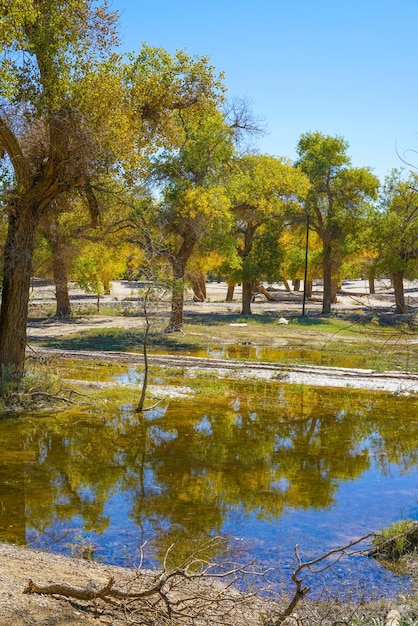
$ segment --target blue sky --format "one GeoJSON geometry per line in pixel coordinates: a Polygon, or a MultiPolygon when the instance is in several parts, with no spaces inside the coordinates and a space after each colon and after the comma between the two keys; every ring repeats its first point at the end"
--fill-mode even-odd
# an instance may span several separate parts
{"type": "Polygon", "coordinates": [[[141,0],[111,0],[111,7],[121,14],[121,36],[125,50],[139,50],[143,41],[171,52],[182,48],[192,55],[209,56],[217,71],[224,72],[228,97],[244,97],[250,102],[254,115],[263,121],[268,133],[257,140],[257,149],[263,153],[296,158],[296,146],[302,133],[319,130],[325,134],[343,136],[349,143],[349,154],[355,167],[369,166],[381,179],[394,167],[404,166],[396,151],[418,167],[418,0],[241,0],[157,0],[145,2],[141,0]]]}

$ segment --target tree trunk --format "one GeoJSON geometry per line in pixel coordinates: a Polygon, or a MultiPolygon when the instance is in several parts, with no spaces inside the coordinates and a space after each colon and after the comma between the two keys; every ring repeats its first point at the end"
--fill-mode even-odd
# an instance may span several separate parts
{"type": "Polygon", "coordinates": [[[296,291],[300,291],[301,281],[300,279],[294,279],[293,282],[293,290],[296,291]]]}
{"type": "Polygon", "coordinates": [[[400,314],[407,314],[407,307],[405,302],[404,289],[404,270],[400,270],[392,274],[392,282],[394,290],[395,298],[395,313],[400,314]]]}
{"type": "Polygon", "coordinates": [[[338,280],[339,279],[333,278],[331,280],[331,293],[332,291],[331,297],[331,301],[333,304],[337,303],[337,293],[340,288],[340,284],[338,280]]]}
{"type": "Polygon", "coordinates": [[[242,281],[242,306],[241,315],[252,315],[251,308],[251,303],[253,292],[253,281],[242,281]]]}
{"type": "Polygon", "coordinates": [[[186,266],[195,246],[196,239],[191,236],[185,236],[182,244],[177,254],[170,258],[173,272],[172,294],[171,305],[171,313],[168,326],[164,331],[168,333],[173,332],[179,332],[183,331],[184,288],[185,284],[185,278],[186,266]]]}
{"type": "Polygon", "coordinates": [[[71,316],[71,308],[68,289],[68,270],[71,252],[70,247],[65,236],[60,236],[58,214],[48,215],[42,220],[39,227],[50,245],[53,262],[53,277],[55,286],[56,306],[55,316],[60,317],[67,317],[71,316]]]}
{"type": "Polygon", "coordinates": [[[173,279],[172,288],[171,309],[171,313],[168,327],[165,330],[165,332],[181,332],[183,329],[183,319],[184,297],[184,269],[182,270],[177,264],[173,264],[173,279]]]}
{"type": "Polygon", "coordinates": [[[4,271],[2,297],[0,312],[0,368],[3,372],[9,370],[10,375],[18,380],[22,377],[24,372],[28,309],[32,260],[37,222],[30,208],[17,213],[10,213],[8,229],[4,252],[4,271]]]}
{"type": "Polygon", "coordinates": [[[228,282],[227,287],[226,302],[231,302],[233,301],[235,286],[235,282],[228,282]]]}
{"type": "Polygon", "coordinates": [[[333,300],[332,287],[332,257],[331,246],[324,244],[323,255],[323,298],[322,313],[327,314],[331,312],[331,305],[333,300]]]}
{"type": "Polygon", "coordinates": [[[368,279],[369,289],[369,294],[373,295],[374,293],[375,295],[375,278],[373,275],[369,275],[368,279]]]}
{"type": "Polygon", "coordinates": [[[194,294],[194,301],[199,302],[204,302],[207,296],[206,289],[206,285],[205,278],[203,274],[200,270],[191,270],[186,273],[186,277],[190,280],[194,294]]]}
{"type": "Polygon", "coordinates": [[[311,279],[307,279],[306,282],[306,287],[305,291],[306,295],[306,298],[312,298],[313,292],[313,280],[311,279]]]}
{"type": "Polygon", "coordinates": [[[262,285],[257,285],[257,289],[256,287],[257,292],[265,296],[268,301],[276,301],[276,303],[278,299],[262,285]]]}
{"type": "Polygon", "coordinates": [[[71,307],[68,288],[68,268],[66,247],[63,241],[57,240],[54,241],[50,240],[53,257],[53,275],[55,287],[56,301],[56,309],[55,316],[63,317],[67,317],[71,316],[71,307]]]}

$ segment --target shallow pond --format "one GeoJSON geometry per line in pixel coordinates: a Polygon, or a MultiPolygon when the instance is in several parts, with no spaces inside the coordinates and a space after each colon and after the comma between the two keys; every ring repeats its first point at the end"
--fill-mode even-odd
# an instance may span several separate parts
{"type": "MultiPolygon", "coordinates": [[[[262,361],[285,364],[299,364],[334,367],[382,369],[382,362],[387,367],[388,358],[390,362],[390,369],[404,371],[417,371],[416,356],[412,357],[410,352],[402,346],[398,345],[396,350],[392,350],[389,357],[387,353],[387,347],[380,345],[376,345],[371,342],[351,351],[338,345],[325,345],[316,347],[287,345],[288,346],[265,346],[250,342],[218,344],[209,344],[204,347],[186,347],[182,346],[177,350],[172,348],[171,353],[204,358],[216,358],[245,361],[262,361]]],[[[168,349],[159,350],[150,348],[150,352],[166,354],[168,349]]]]}
{"type": "MultiPolygon", "coordinates": [[[[226,552],[209,554],[214,560],[232,558],[242,563],[256,560],[264,567],[276,568],[272,575],[278,585],[288,581],[295,565],[294,548],[297,543],[303,561],[308,560],[406,516],[417,519],[418,404],[416,399],[369,392],[267,383],[209,381],[213,391],[219,384],[219,393],[169,401],[143,418],[136,416],[129,405],[111,407],[107,405],[66,410],[58,414],[30,415],[0,421],[1,460],[0,465],[0,539],[130,566],[139,563],[142,544],[146,541],[145,564],[160,565],[169,547],[174,543],[170,559],[179,562],[206,538],[220,535],[226,538],[226,552]]],[[[365,556],[358,556],[340,562],[327,573],[326,585],[358,596],[364,584],[368,596],[404,591],[408,583],[365,556]]],[[[315,576],[309,582],[318,593],[323,583],[315,576]]],[[[135,381],[135,370],[125,374],[135,381]]]]}

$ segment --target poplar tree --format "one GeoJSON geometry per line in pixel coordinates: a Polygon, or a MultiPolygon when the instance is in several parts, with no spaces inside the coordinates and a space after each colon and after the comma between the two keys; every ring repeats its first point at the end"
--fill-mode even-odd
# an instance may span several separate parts
{"type": "Polygon", "coordinates": [[[27,317],[32,260],[36,229],[57,208],[62,195],[77,194],[89,209],[92,227],[100,227],[102,209],[96,196],[102,174],[123,178],[127,184],[138,181],[142,156],[148,151],[161,149],[168,137],[171,146],[177,135],[175,112],[199,105],[200,101],[218,98],[219,83],[207,58],[191,58],[181,51],[172,56],[163,50],[144,46],[139,53],[123,58],[116,53],[118,15],[110,10],[107,0],[98,3],[92,0],[0,0],[0,156],[2,160],[2,206],[8,225],[4,254],[2,302],[0,312],[0,370],[19,380],[24,371],[27,317]]]}
{"type": "Polygon", "coordinates": [[[342,137],[326,136],[318,132],[302,134],[297,147],[298,159],[296,164],[308,177],[311,183],[311,187],[305,202],[306,213],[309,218],[310,227],[317,233],[322,243],[323,299],[322,313],[329,313],[335,296],[333,290],[333,278],[337,278],[340,265],[345,253],[345,247],[350,236],[354,236],[361,226],[361,218],[365,216],[370,202],[376,198],[379,186],[379,181],[368,168],[356,168],[351,166],[351,160],[347,154],[348,144],[342,137]]]}

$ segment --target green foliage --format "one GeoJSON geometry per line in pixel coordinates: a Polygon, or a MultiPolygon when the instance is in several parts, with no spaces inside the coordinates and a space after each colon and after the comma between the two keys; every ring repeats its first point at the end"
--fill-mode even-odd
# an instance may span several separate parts
{"type": "Polygon", "coordinates": [[[238,257],[242,259],[242,269],[236,268],[229,272],[236,280],[277,279],[282,258],[281,234],[290,214],[301,209],[300,203],[309,189],[309,181],[301,171],[295,169],[285,160],[263,155],[247,155],[236,160],[226,180],[226,189],[231,201],[231,207],[234,218],[233,230],[238,257]]]}
{"type": "Polygon", "coordinates": [[[326,136],[319,132],[302,134],[297,147],[298,159],[296,166],[308,176],[312,185],[305,202],[305,207],[310,219],[310,226],[318,235],[322,243],[323,253],[323,277],[324,281],[323,312],[328,313],[331,307],[332,297],[332,278],[338,278],[342,260],[355,249],[359,234],[364,228],[362,222],[370,210],[370,202],[376,199],[380,182],[368,168],[353,168],[346,152],[349,145],[340,137],[326,136]]]}
{"type": "Polygon", "coordinates": [[[85,73],[86,69],[97,63],[98,59],[106,57],[111,49],[118,41],[116,26],[117,14],[109,10],[107,0],[98,6],[88,0],[2,0],[0,4],[1,17],[0,28],[1,57],[0,62],[0,93],[3,97],[31,103],[38,112],[56,110],[62,106],[63,99],[68,99],[72,85],[85,73]]]}
{"type": "Polygon", "coordinates": [[[417,267],[418,254],[418,174],[411,172],[406,178],[399,170],[393,170],[387,178],[380,198],[379,207],[374,213],[372,236],[378,252],[377,271],[390,273],[409,270],[409,277],[415,279],[418,275],[417,267]]]}
{"type": "Polygon", "coordinates": [[[110,287],[110,280],[119,278],[126,269],[126,263],[124,258],[118,255],[117,250],[102,242],[99,242],[85,247],[74,262],[73,275],[78,285],[87,293],[93,293],[99,296],[104,294],[110,287]]]}
{"type": "Polygon", "coordinates": [[[314,186],[321,185],[328,176],[334,177],[342,167],[350,165],[350,159],[346,153],[349,146],[348,142],[339,136],[325,136],[319,132],[309,132],[302,135],[298,143],[297,152],[299,156],[299,160],[296,164],[305,172],[314,186]]]}
{"type": "Polygon", "coordinates": [[[376,199],[380,181],[366,168],[353,168],[346,152],[348,145],[342,138],[329,136],[317,132],[303,134],[297,146],[297,152],[299,156],[296,166],[306,173],[312,185],[307,197],[306,204],[311,220],[311,226],[323,239],[327,238],[334,242],[337,246],[343,242],[346,234],[354,234],[359,225],[356,219],[365,215],[368,209],[370,200],[376,199]]]}
{"type": "MultiPolygon", "coordinates": [[[[229,200],[220,181],[220,170],[232,156],[234,149],[232,132],[219,111],[207,109],[182,114],[182,123],[186,139],[180,150],[166,150],[154,158],[151,163],[152,175],[158,179],[163,199],[158,217],[159,224],[167,234],[200,241],[204,237],[208,238],[212,232],[219,240],[219,232],[228,232],[229,220],[229,200]]],[[[175,239],[170,243],[177,250],[178,243],[175,239]]]]}

